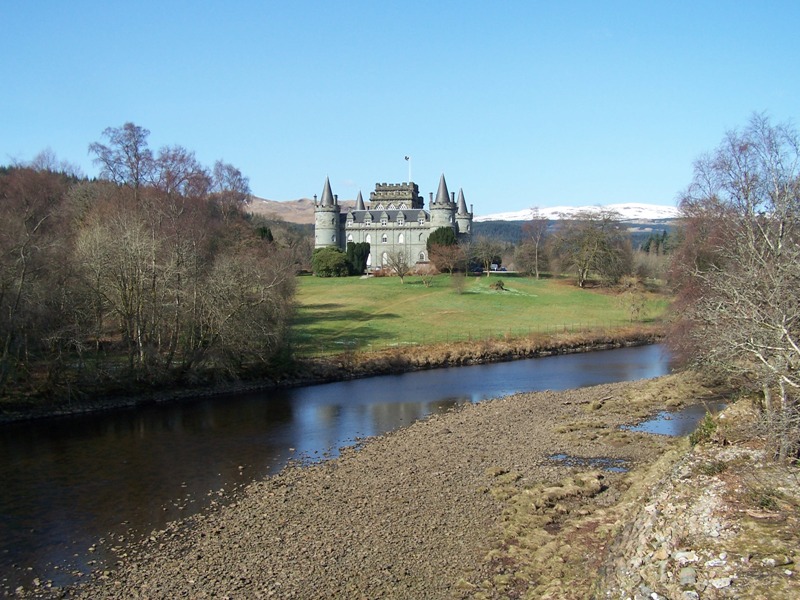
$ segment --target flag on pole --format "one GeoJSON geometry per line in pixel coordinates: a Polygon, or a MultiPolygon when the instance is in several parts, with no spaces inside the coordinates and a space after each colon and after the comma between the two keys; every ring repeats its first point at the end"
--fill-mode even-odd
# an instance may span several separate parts
{"type": "Polygon", "coordinates": [[[410,158],[407,154],[405,157],[406,162],[407,161],[411,160],[410,159],[410,158]]]}

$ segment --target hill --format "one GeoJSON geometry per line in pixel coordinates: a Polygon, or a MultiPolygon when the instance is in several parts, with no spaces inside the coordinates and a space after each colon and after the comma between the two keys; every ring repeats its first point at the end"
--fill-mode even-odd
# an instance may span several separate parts
{"type": "MultiPolygon", "coordinates": [[[[253,196],[250,203],[247,208],[248,212],[259,215],[271,220],[279,220],[287,222],[307,225],[314,223],[314,203],[313,199],[305,198],[289,201],[277,201],[265,199],[253,196]]],[[[355,205],[355,200],[346,200],[339,203],[344,207],[349,208],[355,205]]]]}
{"type": "MultiPolygon", "coordinates": [[[[659,223],[678,218],[679,212],[676,207],[641,203],[628,203],[626,204],[612,204],[604,206],[591,206],[577,207],[559,206],[539,209],[539,215],[555,221],[578,212],[604,209],[613,210],[619,213],[624,221],[638,224],[645,223],[659,223]]],[[[253,196],[247,211],[272,219],[301,224],[314,224],[314,200],[307,198],[288,201],[278,201],[265,199],[253,196]]],[[[475,217],[475,222],[523,222],[532,219],[532,209],[526,209],[521,211],[497,213],[475,217]]],[[[346,209],[355,206],[355,200],[341,200],[340,204],[346,209]]]]}

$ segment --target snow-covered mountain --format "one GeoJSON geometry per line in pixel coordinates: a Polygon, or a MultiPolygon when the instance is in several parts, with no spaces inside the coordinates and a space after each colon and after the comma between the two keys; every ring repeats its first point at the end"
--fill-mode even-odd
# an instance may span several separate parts
{"type": "MultiPolygon", "coordinates": [[[[554,220],[569,218],[579,212],[607,210],[619,213],[623,221],[647,221],[667,219],[674,219],[679,217],[679,209],[673,206],[638,203],[624,203],[620,204],[612,204],[601,206],[585,206],[581,207],[563,206],[539,208],[538,214],[549,219],[554,220]]],[[[474,221],[526,221],[531,219],[533,215],[533,209],[526,209],[521,211],[489,214],[491,215],[476,216],[474,221]]]]}

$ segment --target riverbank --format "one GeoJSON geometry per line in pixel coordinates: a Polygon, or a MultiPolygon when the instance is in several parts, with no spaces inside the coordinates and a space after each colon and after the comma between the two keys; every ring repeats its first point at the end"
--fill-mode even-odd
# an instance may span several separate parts
{"type": "Polygon", "coordinates": [[[703,427],[699,445],[690,449],[688,441],[619,429],[656,411],[718,398],[692,375],[680,374],[656,379],[558,392],[524,393],[461,408],[416,423],[405,429],[365,441],[360,449],[345,449],[338,459],[309,466],[291,464],[278,475],[249,485],[234,503],[152,532],[142,543],[126,544],[111,538],[101,543],[117,548],[118,563],[102,565],[82,585],[56,590],[45,582],[15,593],[22,597],[100,598],[499,598],[770,598],[796,598],[800,589],[794,563],[799,545],[800,469],[768,461],[749,427],[752,417],[745,400],[730,407],[714,427],[703,427]]]}
{"type": "Polygon", "coordinates": [[[102,395],[59,402],[0,402],[0,424],[26,420],[71,416],[101,411],[129,409],[148,404],[180,401],[202,397],[292,387],[445,367],[480,364],[649,344],[659,341],[663,336],[662,327],[641,325],[615,331],[582,333],[565,332],[560,334],[540,335],[506,339],[485,339],[455,343],[397,347],[374,352],[349,352],[311,359],[297,360],[275,377],[219,383],[212,385],[154,390],[148,393],[106,396],[102,395]]]}
{"type": "Polygon", "coordinates": [[[119,565],[106,565],[85,585],[65,590],[48,590],[45,583],[29,595],[93,598],[250,597],[311,598],[364,597],[418,598],[479,597],[590,597],[601,574],[614,573],[607,561],[616,556],[613,544],[643,505],[652,486],[686,454],[685,444],[674,439],[618,429],[659,409],[708,398],[712,393],[690,377],[683,375],[633,383],[606,385],[558,393],[521,394],[482,403],[431,418],[394,433],[368,440],[360,450],[345,450],[339,459],[306,467],[292,465],[274,477],[250,485],[236,503],[152,533],[142,544],[119,548],[119,565]],[[629,472],[597,471],[583,461],[602,457],[618,460],[629,472]],[[568,454],[575,460],[551,460],[557,454],[568,454]]]}

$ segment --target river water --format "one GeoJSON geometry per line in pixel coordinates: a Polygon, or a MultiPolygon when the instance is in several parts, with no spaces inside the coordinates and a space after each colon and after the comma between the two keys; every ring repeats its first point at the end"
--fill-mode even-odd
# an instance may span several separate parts
{"type": "Polygon", "coordinates": [[[36,578],[62,585],[73,581],[97,562],[110,559],[109,546],[120,545],[219,502],[239,486],[279,471],[290,459],[313,461],[336,455],[340,447],[355,444],[360,438],[382,434],[462,403],[475,402],[523,391],[556,390],[659,376],[670,372],[669,359],[661,345],[655,345],[466,367],[440,369],[288,389],[223,396],[100,414],[0,426],[0,590],[29,584],[36,578]]]}

